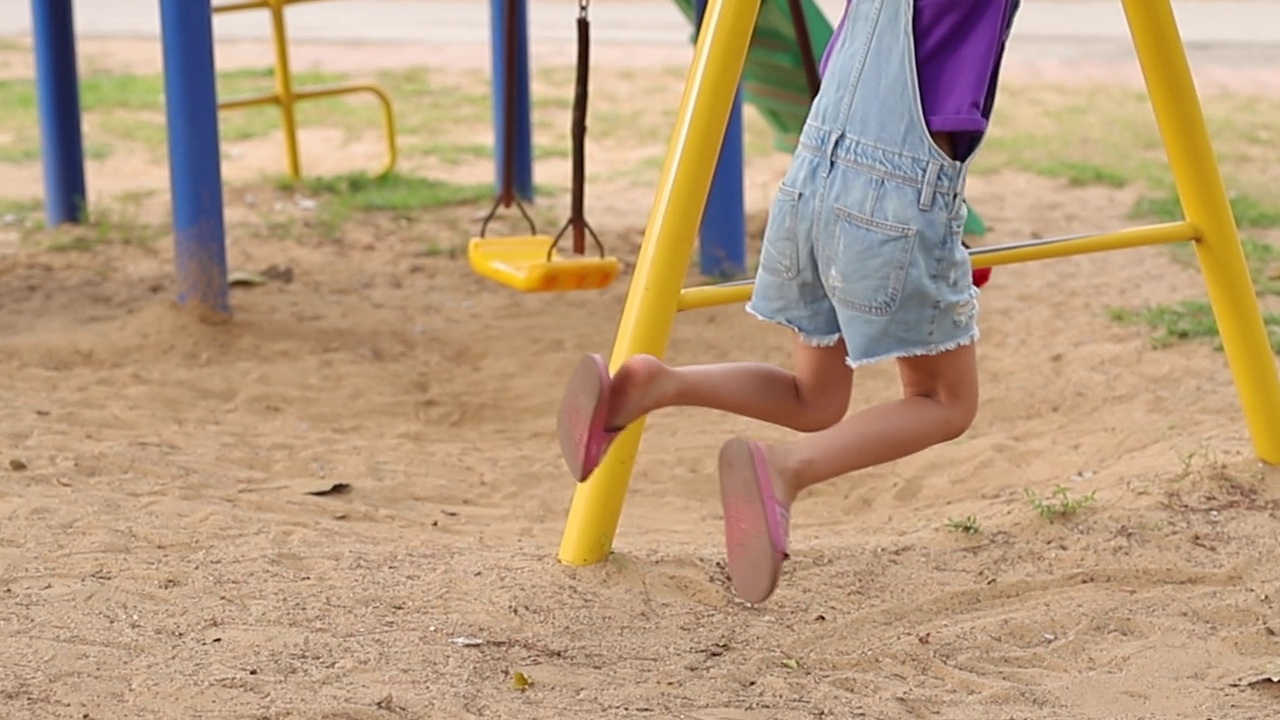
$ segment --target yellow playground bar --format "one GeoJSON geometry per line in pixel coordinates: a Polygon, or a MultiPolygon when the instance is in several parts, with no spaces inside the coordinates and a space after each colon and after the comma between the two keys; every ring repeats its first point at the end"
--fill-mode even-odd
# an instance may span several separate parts
{"type": "Polygon", "coordinates": [[[290,178],[295,181],[302,177],[298,137],[296,104],[303,101],[349,94],[364,93],[373,95],[380,105],[387,148],[386,161],[378,174],[384,175],[393,170],[398,159],[395,125],[391,99],[383,89],[375,85],[367,84],[298,88],[294,86],[292,74],[285,21],[285,8],[290,5],[320,0],[246,0],[212,5],[214,14],[261,9],[267,10],[270,16],[273,42],[275,92],[228,99],[219,103],[220,111],[266,105],[275,105],[280,107],[287,169],[290,178]]]}
{"type": "MultiPolygon", "coordinates": [[[[1256,454],[1267,464],[1280,464],[1280,380],[1221,173],[1217,163],[1170,0],[1121,0],[1152,108],[1185,216],[1182,221],[1095,234],[1020,243],[972,251],[976,268],[1185,241],[1193,243],[1256,454]]],[[[709,0],[647,227],[611,355],[611,372],[632,354],[664,355],[677,311],[746,301],[752,293],[750,281],[690,288],[682,287],[732,104],[760,7],[759,0],[709,0]]],[[[610,555],[644,425],[643,418],[619,436],[594,474],[576,487],[559,550],[559,561],[569,565],[594,565],[610,555]]]]}

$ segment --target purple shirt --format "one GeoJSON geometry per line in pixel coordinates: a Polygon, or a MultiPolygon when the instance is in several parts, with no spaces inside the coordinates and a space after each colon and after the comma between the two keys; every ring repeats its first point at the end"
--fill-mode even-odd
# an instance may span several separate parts
{"type": "MultiPolygon", "coordinates": [[[[914,0],[914,34],[917,70],[924,116],[930,131],[957,133],[970,148],[986,131],[994,101],[999,69],[1016,0],[914,0]]],[[[822,58],[819,72],[824,72],[831,52],[842,32],[854,0],[848,0],[848,5],[822,58]]]]}

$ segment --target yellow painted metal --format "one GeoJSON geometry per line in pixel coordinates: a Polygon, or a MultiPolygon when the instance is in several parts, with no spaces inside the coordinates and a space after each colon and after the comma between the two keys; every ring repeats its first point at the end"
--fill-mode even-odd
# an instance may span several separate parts
{"type": "Polygon", "coordinates": [[[714,284],[682,288],[679,299],[678,310],[683,311],[706,308],[737,303],[745,303],[750,299],[754,285],[752,281],[714,284]]]}
{"type": "Polygon", "coordinates": [[[478,274],[522,292],[585,290],[599,289],[610,285],[620,270],[620,263],[616,258],[549,255],[555,240],[546,234],[495,238],[472,238],[468,245],[468,260],[473,270],[478,274]]]}
{"type": "MultiPolygon", "coordinates": [[[[677,304],[732,106],[759,10],[759,0],[709,0],[705,13],[658,187],[610,360],[611,371],[634,354],[664,355],[677,309],[677,304]]],[[[589,565],[606,559],[611,550],[644,424],[640,420],[621,433],[594,474],[576,487],[558,556],[562,564],[589,565]]]]}
{"type": "Polygon", "coordinates": [[[376,85],[366,84],[299,88],[294,87],[284,15],[285,8],[290,5],[321,0],[251,0],[244,2],[218,4],[213,7],[214,14],[256,9],[267,9],[271,17],[273,42],[275,92],[271,93],[228,99],[219,103],[220,111],[265,105],[275,105],[280,108],[287,169],[290,178],[297,181],[301,176],[301,167],[297,128],[296,107],[298,102],[320,98],[362,93],[372,94],[380,105],[387,146],[387,159],[378,174],[385,175],[395,168],[398,157],[394,116],[391,100],[387,93],[376,85]]]}
{"type": "MultiPolygon", "coordinates": [[[[1122,0],[1149,94],[1187,221],[1093,235],[1025,243],[973,252],[975,267],[990,266],[1193,239],[1256,452],[1265,463],[1280,464],[1280,380],[1225,189],[1169,0],[1122,0]]],[[[653,208],[610,362],[612,371],[634,353],[664,354],[676,310],[748,300],[752,288],[749,281],[695,289],[681,287],[709,186],[733,94],[738,82],[759,2],[736,3],[730,11],[729,0],[710,0],[653,208]]],[[[625,430],[594,475],[576,488],[558,556],[563,564],[584,565],[603,561],[610,552],[644,424],[643,419],[625,430]]]]}
{"type": "MultiPolygon", "coordinates": [[[[1151,245],[1196,240],[1195,226],[1187,222],[1173,222],[1121,230],[1116,232],[1039,240],[971,250],[973,266],[978,268],[1013,264],[1151,245]]],[[[753,285],[750,281],[710,285],[689,287],[682,289],[679,305],[681,311],[749,301],[753,285]]]]}
{"type": "Polygon", "coordinates": [[[1198,230],[1195,248],[1228,363],[1235,380],[1244,416],[1258,457],[1270,464],[1280,464],[1280,378],[1227,194],[1206,127],[1203,112],[1169,0],[1122,0],[1155,118],[1166,149],[1171,170],[1186,218],[1198,230]]]}

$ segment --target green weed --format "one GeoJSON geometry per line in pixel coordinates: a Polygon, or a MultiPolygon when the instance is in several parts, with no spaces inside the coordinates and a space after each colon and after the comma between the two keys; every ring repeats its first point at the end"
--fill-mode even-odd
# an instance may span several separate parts
{"type": "Polygon", "coordinates": [[[971,535],[975,535],[981,533],[981,528],[979,522],[975,516],[970,515],[960,519],[948,519],[944,526],[953,531],[971,535]]]}
{"type": "Polygon", "coordinates": [[[1074,515],[1084,508],[1096,502],[1096,491],[1077,497],[1071,497],[1068,487],[1058,485],[1049,496],[1043,497],[1031,489],[1025,489],[1026,496],[1031,506],[1041,517],[1051,520],[1061,517],[1074,515]]]}

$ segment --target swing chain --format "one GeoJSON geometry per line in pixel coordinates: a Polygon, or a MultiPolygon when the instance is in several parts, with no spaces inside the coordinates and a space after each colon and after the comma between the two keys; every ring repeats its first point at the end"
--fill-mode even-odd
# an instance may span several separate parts
{"type": "Polygon", "coordinates": [[[549,262],[562,239],[571,229],[573,252],[578,255],[585,255],[588,235],[602,258],[606,255],[604,246],[585,216],[585,163],[588,104],[590,56],[590,22],[588,16],[590,0],[578,0],[577,37],[577,54],[571,134],[572,146],[572,179],[570,216],[555,237],[546,254],[549,262]]]}

